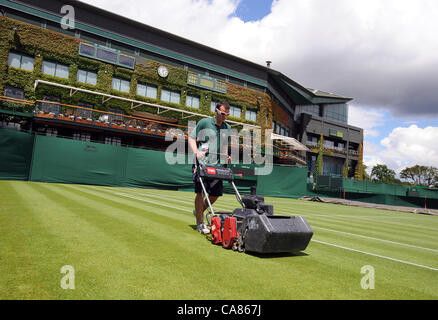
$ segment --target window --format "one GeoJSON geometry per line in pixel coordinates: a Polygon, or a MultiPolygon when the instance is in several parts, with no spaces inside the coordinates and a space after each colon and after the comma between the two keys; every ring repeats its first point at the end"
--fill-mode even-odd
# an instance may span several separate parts
{"type": "Polygon", "coordinates": [[[8,61],[8,65],[11,67],[17,68],[29,71],[33,71],[34,69],[34,58],[16,53],[12,52],[9,53],[8,61]]]}
{"type": "Polygon", "coordinates": [[[348,123],[348,105],[346,104],[335,104],[331,105],[325,105],[324,110],[324,118],[344,123],[348,123]]]}
{"type": "Polygon", "coordinates": [[[96,57],[97,58],[101,60],[107,61],[113,63],[117,64],[117,53],[112,51],[110,50],[112,49],[97,48],[96,57]]]}
{"type": "Polygon", "coordinates": [[[144,84],[138,83],[137,88],[137,95],[138,95],[154,99],[158,98],[157,97],[157,87],[149,84],[144,84]]]}
{"type": "Polygon", "coordinates": [[[318,144],[318,138],[316,136],[312,136],[308,135],[307,140],[307,144],[313,146],[317,146],[318,144]]]}
{"type": "Polygon", "coordinates": [[[46,136],[50,136],[57,137],[58,133],[56,128],[49,128],[51,127],[47,128],[45,132],[46,134],[46,136]]]}
{"type": "Polygon", "coordinates": [[[60,64],[55,62],[45,61],[44,60],[42,68],[42,72],[45,74],[62,78],[68,78],[69,76],[69,67],[66,65],[60,64]]]}
{"type": "Polygon", "coordinates": [[[235,107],[237,106],[230,105],[230,115],[234,117],[240,118],[241,116],[241,108],[239,107],[235,107]]]}
{"type": "Polygon", "coordinates": [[[302,113],[305,113],[317,116],[320,116],[320,109],[319,105],[297,105],[295,108],[295,120],[297,120],[299,115],[302,113]]]}
{"type": "MultiPolygon", "coordinates": [[[[40,110],[44,111],[44,112],[48,113],[52,112],[58,114],[60,111],[60,105],[51,103],[41,103],[40,110]]],[[[43,101],[58,102],[62,101],[61,100],[60,97],[52,96],[43,96],[43,101]]]]}
{"type": "MultiPolygon", "coordinates": [[[[91,119],[92,117],[92,112],[91,110],[77,109],[77,115],[80,117],[87,119],[91,119]]],[[[78,102],[78,106],[81,107],[87,108],[89,109],[93,109],[94,107],[93,105],[86,103],[82,102],[78,102]]]]}
{"type": "Polygon", "coordinates": [[[121,146],[121,138],[117,137],[105,137],[105,144],[115,145],[117,146],[121,146]]]}
{"type": "Polygon", "coordinates": [[[129,92],[130,90],[130,83],[129,81],[117,78],[113,78],[112,83],[112,89],[117,90],[121,92],[129,92]]]}
{"type": "Polygon", "coordinates": [[[119,65],[121,65],[129,68],[134,69],[135,65],[135,58],[133,57],[122,54],[120,54],[119,57],[119,65]]]}
{"type": "Polygon", "coordinates": [[[86,133],[74,133],[73,135],[73,139],[76,140],[84,141],[89,142],[90,142],[91,138],[91,135],[86,133]]]}
{"type": "MultiPolygon", "coordinates": [[[[110,122],[116,121],[114,122],[119,122],[123,121],[123,116],[114,115],[110,114],[108,118],[110,122]]],[[[122,110],[118,108],[109,108],[109,112],[123,115],[126,113],[122,110]]]]}
{"type": "Polygon", "coordinates": [[[167,102],[178,104],[180,103],[180,94],[179,92],[171,91],[166,89],[162,89],[161,96],[161,100],[167,102]]]}
{"type": "Polygon", "coordinates": [[[245,119],[247,120],[254,121],[254,123],[257,119],[257,112],[254,110],[248,110],[247,108],[245,115],[245,119]]]}
{"type": "Polygon", "coordinates": [[[95,53],[95,49],[94,45],[87,44],[85,43],[81,43],[80,46],[79,50],[79,54],[89,56],[94,57],[95,53]]]}
{"type": "Polygon", "coordinates": [[[200,101],[199,97],[194,96],[190,95],[187,95],[186,100],[186,106],[194,108],[199,108],[199,105],[200,101]]]}
{"type": "Polygon", "coordinates": [[[211,112],[215,112],[213,113],[217,112],[215,111],[217,103],[219,102],[215,101],[212,100],[211,103],[211,109],[210,107],[211,112]]]}
{"type": "Polygon", "coordinates": [[[20,88],[13,87],[8,85],[6,85],[4,92],[4,96],[17,99],[21,99],[24,100],[24,90],[20,88]]]}
{"type": "Polygon", "coordinates": [[[324,146],[324,148],[333,149],[334,149],[334,141],[332,141],[325,139],[323,144],[324,146]]]}
{"type": "Polygon", "coordinates": [[[277,134],[284,136],[289,136],[289,132],[290,134],[289,128],[286,127],[279,123],[275,123],[275,130],[273,124],[273,131],[277,134]]]}
{"type": "Polygon", "coordinates": [[[285,136],[285,129],[286,128],[282,127],[280,129],[280,135],[285,136]]]}
{"type": "Polygon", "coordinates": [[[92,85],[96,85],[97,83],[97,73],[91,71],[79,69],[77,75],[77,81],[83,83],[91,84],[92,85]]]}
{"type": "Polygon", "coordinates": [[[79,53],[80,55],[110,63],[134,70],[135,64],[135,57],[121,53],[121,50],[114,49],[107,47],[112,44],[107,40],[106,42],[92,38],[81,34],[81,38],[86,39],[90,39],[91,41],[100,43],[102,44],[92,43],[87,43],[81,42],[79,48],[79,53]]]}

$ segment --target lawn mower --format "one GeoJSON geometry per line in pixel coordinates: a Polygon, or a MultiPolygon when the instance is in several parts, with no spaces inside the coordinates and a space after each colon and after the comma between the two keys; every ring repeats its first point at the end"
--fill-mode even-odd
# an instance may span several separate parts
{"type": "Polygon", "coordinates": [[[268,253],[296,253],[305,250],[313,235],[313,231],[304,217],[298,216],[275,216],[273,205],[265,204],[264,197],[256,194],[256,189],[252,187],[250,195],[241,196],[234,182],[234,175],[231,169],[227,165],[211,166],[196,158],[196,176],[199,180],[210,211],[205,215],[211,232],[211,243],[241,252],[268,253]],[[215,212],[209,199],[205,184],[209,180],[217,180],[228,181],[233,188],[237,199],[241,206],[230,212],[215,212]]]}

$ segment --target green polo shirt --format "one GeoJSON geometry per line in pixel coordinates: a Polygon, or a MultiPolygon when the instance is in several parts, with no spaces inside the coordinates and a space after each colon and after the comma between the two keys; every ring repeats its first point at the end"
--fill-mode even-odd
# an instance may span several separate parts
{"type": "MultiPolygon", "coordinates": [[[[215,121],[215,117],[214,116],[210,118],[205,118],[199,121],[196,127],[189,136],[195,140],[199,139],[197,143],[198,150],[200,150],[202,144],[208,143],[208,148],[209,152],[216,153],[220,153],[221,147],[229,141],[229,135],[231,130],[231,126],[224,121],[221,126],[218,126],[215,121]]],[[[220,157],[216,155],[212,155],[210,161],[207,157],[206,162],[211,163],[217,163],[220,157]]]]}

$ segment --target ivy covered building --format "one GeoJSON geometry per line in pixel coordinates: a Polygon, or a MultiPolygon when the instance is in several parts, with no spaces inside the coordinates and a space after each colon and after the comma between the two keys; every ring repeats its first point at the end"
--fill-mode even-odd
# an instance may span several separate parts
{"type": "MultiPolygon", "coordinates": [[[[170,128],[180,129],[186,136],[188,122],[212,116],[216,102],[226,99],[232,107],[228,122],[239,131],[244,128],[273,129],[274,163],[307,166],[312,172],[316,161],[317,143],[322,135],[324,143],[324,173],[341,174],[343,165],[348,161],[351,177],[359,159],[359,152],[363,137],[363,129],[348,125],[348,103],[352,99],[304,87],[278,71],[242,59],[77,1],[42,0],[38,1],[20,1],[0,0],[0,96],[0,125],[59,137],[160,150],[164,150],[170,142],[165,141],[165,131],[170,128]],[[75,29],[65,29],[61,27],[62,9],[66,5],[74,6],[75,29]]],[[[240,138],[238,149],[245,150],[245,139],[240,138]]]]}

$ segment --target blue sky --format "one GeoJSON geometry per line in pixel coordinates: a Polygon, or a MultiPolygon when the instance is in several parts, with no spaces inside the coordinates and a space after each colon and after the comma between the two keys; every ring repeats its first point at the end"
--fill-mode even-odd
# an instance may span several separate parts
{"type": "Polygon", "coordinates": [[[272,0],[242,0],[239,4],[235,13],[235,15],[244,21],[244,22],[260,20],[271,12],[272,0]]]}
{"type": "Polygon", "coordinates": [[[277,0],[273,1],[259,0],[142,0],[142,4],[148,10],[138,10],[137,0],[87,0],[88,3],[222,51],[262,65],[268,60],[272,61],[271,67],[305,86],[354,98],[350,106],[350,124],[363,128],[365,133],[364,152],[365,164],[370,167],[378,163],[387,165],[398,172],[407,166],[418,164],[438,167],[438,59],[438,38],[436,34],[438,27],[438,0],[277,0]]]}

